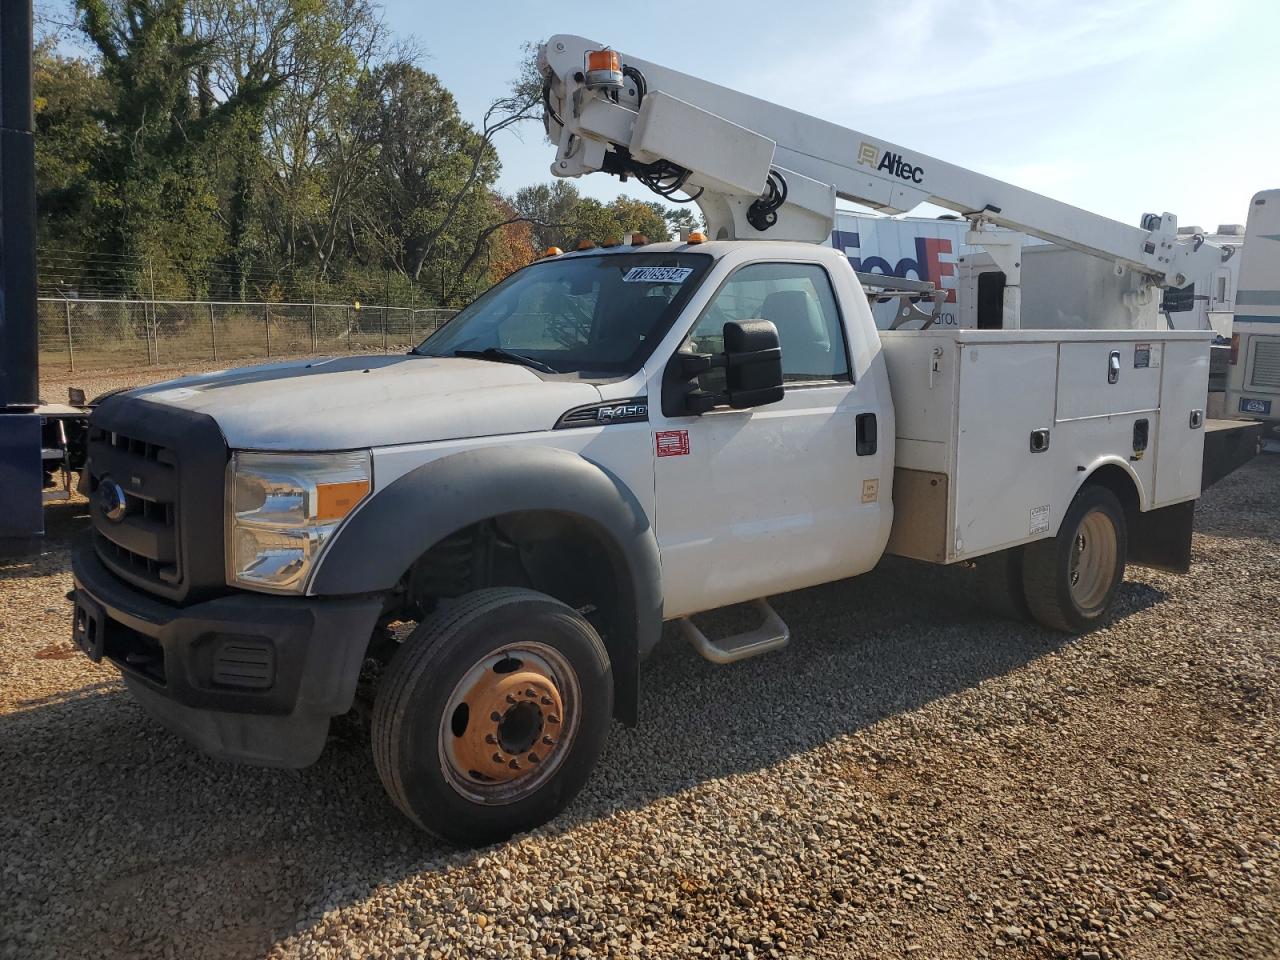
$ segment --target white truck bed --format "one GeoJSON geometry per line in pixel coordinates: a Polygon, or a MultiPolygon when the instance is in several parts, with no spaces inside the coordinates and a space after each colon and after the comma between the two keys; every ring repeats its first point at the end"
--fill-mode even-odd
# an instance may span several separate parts
{"type": "Polygon", "coordinates": [[[1136,482],[1142,511],[1197,498],[1200,488],[1211,332],[1132,330],[949,330],[881,332],[896,414],[895,518],[888,548],[891,553],[942,563],[964,560],[1055,534],[1066,510],[1083,480],[1101,468],[1125,470],[1136,482]],[[1145,451],[1135,449],[1135,427],[1145,419],[1148,435],[1145,451]],[[1041,451],[1032,450],[1032,432],[1048,430],[1048,445],[1041,451]],[[1114,353],[1119,367],[1114,383],[1108,381],[1114,353]]]}

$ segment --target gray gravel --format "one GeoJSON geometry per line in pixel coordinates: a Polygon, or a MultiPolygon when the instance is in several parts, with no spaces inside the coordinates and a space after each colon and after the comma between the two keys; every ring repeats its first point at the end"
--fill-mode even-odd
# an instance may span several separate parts
{"type": "Polygon", "coordinates": [[[598,773],[565,815],[541,830],[484,851],[454,851],[411,829],[384,799],[360,725],[342,721],[319,764],[297,773],[236,767],[206,759],[149,722],[125,695],[114,672],[74,654],[68,642],[68,536],[84,522],[76,503],[55,508],[40,553],[0,561],[0,957],[850,956],[1143,958],[1280,956],[1280,575],[1280,456],[1258,459],[1208,493],[1198,509],[1193,576],[1131,571],[1113,627],[1076,641],[991,618],[971,605],[968,573],[889,561],[870,576],[778,598],[795,638],[787,650],[731,667],[712,666],[669,637],[646,670],[641,727],[614,730],[598,773]]]}

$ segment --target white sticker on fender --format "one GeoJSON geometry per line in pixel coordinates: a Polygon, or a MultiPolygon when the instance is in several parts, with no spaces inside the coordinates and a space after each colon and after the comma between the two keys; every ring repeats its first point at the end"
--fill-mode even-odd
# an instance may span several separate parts
{"type": "Polygon", "coordinates": [[[685,267],[656,266],[637,266],[630,269],[623,277],[623,282],[670,283],[680,284],[692,273],[693,268],[685,267]]]}
{"type": "Polygon", "coordinates": [[[1029,535],[1035,535],[1048,532],[1050,528],[1050,505],[1039,505],[1031,508],[1030,514],[1029,535]]]}

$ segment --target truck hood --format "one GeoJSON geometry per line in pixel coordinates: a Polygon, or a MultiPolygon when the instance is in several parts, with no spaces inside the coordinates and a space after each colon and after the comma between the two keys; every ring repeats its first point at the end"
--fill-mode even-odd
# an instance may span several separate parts
{"type": "Polygon", "coordinates": [[[216,372],[173,380],[130,391],[131,396],[212,416],[231,448],[303,451],[359,448],[547,430],[570,408],[600,400],[599,390],[589,383],[543,378],[530,369],[515,364],[460,358],[397,356],[347,356],[329,359],[291,361],[216,372]]]}

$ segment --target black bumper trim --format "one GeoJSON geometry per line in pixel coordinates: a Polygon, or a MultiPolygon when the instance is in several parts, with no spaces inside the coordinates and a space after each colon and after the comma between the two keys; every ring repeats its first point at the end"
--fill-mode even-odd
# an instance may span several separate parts
{"type": "Polygon", "coordinates": [[[182,608],[163,603],[119,581],[97,557],[90,536],[79,537],[72,551],[78,624],[83,611],[100,620],[95,637],[98,652],[122,670],[130,690],[149,713],[208,753],[226,759],[285,766],[303,766],[315,760],[323,746],[329,718],[350,710],[363,657],[384,605],[381,596],[330,598],[280,597],[239,592],[182,608]],[[272,681],[268,687],[227,685],[217,660],[228,641],[270,647],[273,659],[272,681]]]}

